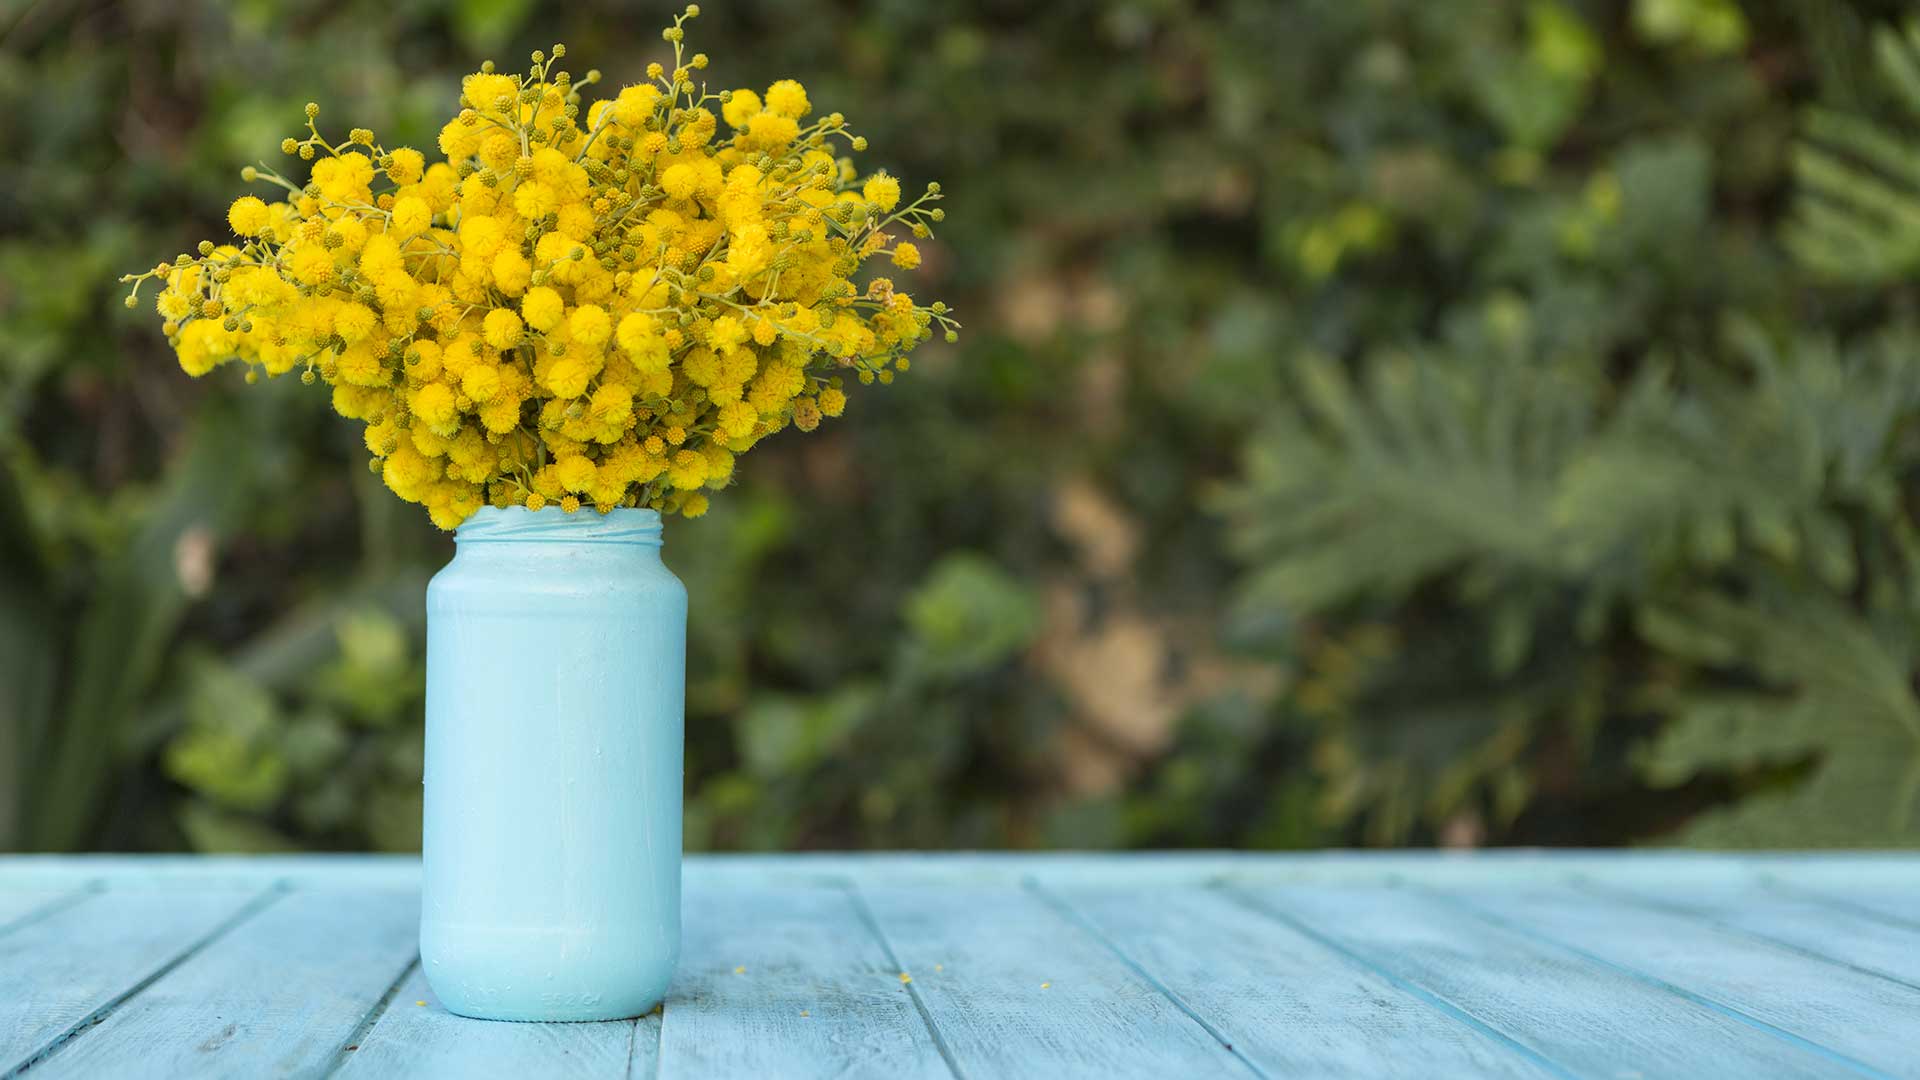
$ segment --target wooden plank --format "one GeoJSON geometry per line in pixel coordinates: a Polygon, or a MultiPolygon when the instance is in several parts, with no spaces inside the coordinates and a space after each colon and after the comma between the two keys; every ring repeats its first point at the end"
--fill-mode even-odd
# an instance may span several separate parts
{"type": "Polygon", "coordinates": [[[946,1077],[950,1072],[895,965],[866,927],[849,893],[842,887],[820,884],[690,891],[685,899],[682,958],[661,1026],[660,1076],[741,1076],[946,1077]]]}
{"type": "Polygon", "coordinates": [[[103,1018],[97,1026],[34,1067],[33,1078],[138,1075],[251,1078],[267,1075],[321,1075],[330,1070],[364,1018],[379,1006],[416,955],[418,894],[381,890],[316,890],[290,893],[219,938],[103,1018]]]}
{"type": "MultiPolygon", "coordinates": [[[[560,1080],[625,1080],[636,1041],[636,1024],[632,1021],[593,1023],[498,1023],[461,1018],[446,1011],[433,996],[417,964],[371,1029],[345,1051],[345,1064],[338,1075],[349,1077],[408,1077],[423,1080],[524,1080],[530,1076],[560,1080]]],[[[650,1033],[657,1025],[657,1017],[648,1024],[650,1033]]]]}
{"type": "MultiPolygon", "coordinates": [[[[1456,853],[1339,851],[1283,853],[1205,851],[1130,854],[1124,857],[1079,853],[896,853],[696,854],[686,857],[687,887],[786,884],[803,885],[832,877],[861,877],[880,868],[896,884],[1014,884],[1043,871],[1049,882],[1121,885],[1136,882],[1203,884],[1222,876],[1254,883],[1320,882],[1331,884],[1384,883],[1399,875],[1434,884],[1557,882],[1576,872],[1625,884],[1685,882],[1736,884],[1769,874],[1808,887],[1837,887],[1844,893],[1872,885],[1912,893],[1920,891],[1920,861],[1908,856],[1841,854],[1757,855],[1672,851],[1607,852],[1513,850],[1456,853]]],[[[92,880],[139,881],[143,886],[204,888],[211,884],[346,888],[418,888],[420,863],[414,856],[313,854],[288,856],[20,855],[0,857],[0,889],[77,887],[92,880]]]]}
{"type": "Polygon", "coordinates": [[[0,891],[0,936],[45,917],[62,908],[86,899],[98,890],[90,885],[82,885],[76,888],[32,888],[0,891]]]}
{"type": "MultiPolygon", "coordinates": [[[[1437,1009],[1372,970],[1283,923],[1233,902],[1216,890],[1190,888],[1118,889],[1079,886],[1058,891],[1057,904],[1218,1032],[1240,1054],[1269,1075],[1326,1077],[1551,1076],[1553,1071],[1516,1052],[1510,1045],[1437,1009]]],[[[1036,883],[1035,891],[1047,900],[1053,891],[1036,883]]]]}
{"type": "MultiPolygon", "coordinates": [[[[818,883],[822,879],[884,873],[893,884],[1013,884],[1042,873],[1049,882],[1124,885],[1136,882],[1203,884],[1223,876],[1253,882],[1384,883],[1399,874],[1434,883],[1563,881],[1570,872],[1635,880],[1725,882],[1752,880],[1758,873],[1775,871],[1798,879],[1836,875],[1849,882],[1863,873],[1920,886],[1920,863],[1912,859],[1809,856],[1775,857],[1693,852],[1607,852],[1511,850],[1463,853],[1330,851],[1293,853],[1209,852],[1138,853],[1120,857],[1080,853],[807,853],[772,855],[694,854],[685,861],[687,887],[818,883]]],[[[144,887],[206,888],[210,884],[344,888],[419,888],[419,860],[413,856],[314,854],[234,856],[8,856],[0,859],[0,888],[72,888],[91,880],[138,881],[144,887]]]]}
{"type": "Polygon", "coordinates": [[[917,999],[960,1075],[984,1077],[1033,1074],[1038,1066],[1047,1076],[1248,1076],[1254,1071],[1167,996],[1091,937],[1019,886],[914,887],[888,883],[883,868],[875,868],[856,892],[890,958],[913,980],[905,989],[917,999]]]}
{"type": "Polygon", "coordinates": [[[228,890],[160,895],[114,891],[97,892],[59,908],[0,937],[0,1061],[0,1076],[25,1066],[191,952],[198,945],[268,898],[257,892],[228,890]]]}
{"type": "Polygon", "coordinates": [[[1584,884],[1603,898],[1625,901],[1703,919],[1716,926],[1880,976],[1920,990],[1920,923],[1908,928],[1890,919],[1877,919],[1848,907],[1836,906],[1821,899],[1767,889],[1739,888],[1656,890],[1629,890],[1598,883],[1584,884]]]}
{"type": "Polygon", "coordinates": [[[1446,893],[1446,899],[1499,925],[1518,929],[1566,951],[1614,966],[1668,992],[1674,1001],[1691,1000],[1722,1010],[1859,1071],[1920,1077],[1914,1018],[1920,1015],[1920,991],[1680,915],[1626,904],[1598,902],[1591,896],[1566,889],[1446,893]]]}
{"type": "Polygon", "coordinates": [[[0,891],[27,888],[68,888],[93,882],[145,889],[284,886],[297,887],[419,889],[419,857],[408,855],[303,854],[295,855],[19,855],[0,857],[0,891]]]}
{"type": "MultiPolygon", "coordinates": [[[[1746,861],[1763,881],[1786,883],[1803,888],[1846,895],[1861,891],[1880,891],[1911,894],[1920,890],[1920,859],[1909,853],[1822,852],[1781,854],[1749,857],[1746,861]]],[[[1621,862],[1632,862],[1636,854],[1621,857],[1621,862]]]]}
{"type": "Polygon", "coordinates": [[[1605,873],[1652,880],[1718,882],[1752,881],[1756,876],[1755,857],[1701,852],[1617,852],[1508,850],[1454,853],[1351,851],[1299,852],[1141,852],[1118,857],[1107,854],[1006,852],[732,855],[690,855],[686,865],[688,884],[802,884],[825,877],[846,876],[859,880],[878,873],[893,885],[1018,885],[1028,877],[1041,876],[1051,883],[1123,886],[1136,883],[1203,885],[1222,877],[1252,883],[1318,882],[1384,884],[1399,875],[1437,882],[1524,881],[1561,882],[1572,872],[1605,873]]]}
{"type": "MultiPolygon", "coordinates": [[[[1523,1045],[1565,1075],[1608,1077],[1832,1077],[1852,1074],[1829,1059],[1771,1037],[1718,1010],[1673,995],[1629,975],[1547,946],[1432,898],[1403,890],[1346,886],[1317,886],[1234,891],[1230,894],[1430,996],[1437,1006],[1451,1009],[1523,1045]]],[[[1418,1055],[1419,1047],[1403,1047],[1402,1052],[1418,1055]]]]}
{"type": "Polygon", "coordinates": [[[1920,881],[1911,887],[1890,887],[1880,883],[1848,889],[1838,885],[1808,886],[1777,879],[1768,879],[1769,891],[1817,903],[1832,909],[1846,911],[1894,926],[1920,928],[1920,881]]]}

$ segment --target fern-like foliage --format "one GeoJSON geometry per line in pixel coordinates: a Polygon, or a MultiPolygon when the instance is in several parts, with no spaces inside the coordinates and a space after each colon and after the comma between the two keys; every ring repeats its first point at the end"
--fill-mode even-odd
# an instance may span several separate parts
{"type": "Polygon", "coordinates": [[[1818,338],[1778,345],[1752,322],[1730,321],[1714,363],[1690,356],[1651,361],[1621,387],[1610,386],[1600,365],[1494,349],[1447,349],[1364,361],[1352,374],[1320,358],[1300,364],[1298,402],[1250,452],[1245,482],[1226,499],[1240,551],[1254,569],[1243,602],[1314,620],[1380,625],[1393,648],[1377,649],[1362,673],[1329,678],[1307,647],[1304,682],[1321,728],[1331,810],[1366,818],[1368,838],[1388,842],[1467,805],[1510,816],[1526,803],[1530,746],[1641,717],[1662,731],[1638,756],[1654,783],[1680,783],[1700,774],[1783,773],[1789,786],[1701,820],[1694,836],[1715,843],[1913,842],[1920,732],[1911,676],[1920,548],[1901,504],[1901,485],[1920,460],[1906,425],[1920,403],[1920,341],[1900,333],[1847,349],[1818,338]]]}
{"type": "Polygon", "coordinates": [[[1920,703],[1913,694],[1913,673],[1920,664],[1911,612],[1902,604],[1862,613],[1825,591],[1802,587],[1784,579],[1762,582],[1737,599],[1708,589],[1663,602],[1650,633],[1672,655],[1739,678],[1715,688],[1651,689],[1645,704],[1674,718],[1644,756],[1653,778],[1680,781],[1702,770],[1756,772],[1805,762],[1808,775],[1702,816],[1689,826],[1685,839],[1710,846],[1910,846],[1920,834],[1920,703]]]}
{"type": "Polygon", "coordinates": [[[1304,356],[1296,368],[1298,399],[1279,424],[1251,447],[1246,462],[1247,482],[1225,503],[1239,523],[1236,546],[1255,568],[1243,602],[1308,615],[1361,594],[1394,600],[1438,573],[1466,566],[1495,579],[1552,572],[1566,558],[1551,529],[1551,485],[1592,425],[1592,388],[1564,369],[1533,366],[1491,354],[1482,362],[1447,363],[1433,352],[1410,352],[1379,358],[1353,378],[1326,356],[1304,356]]]}
{"type": "MultiPolygon", "coordinates": [[[[1591,126],[1633,83],[1616,60],[1635,51],[1607,38],[1608,95],[1583,95],[1560,129],[1589,133],[1580,145],[1526,137],[1503,108],[1491,114],[1510,147],[1488,162],[1460,150],[1461,175],[1490,166],[1507,184],[1441,229],[1412,214],[1392,218],[1395,251],[1340,270],[1299,323],[1307,348],[1285,358],[1279,394],[1221,505],[1243,566],[1240,625],[1284,639],[1292,677],[1278,709],[1286,749],[1311,743],[1322,825],[1344,840],[1672,838],[1724,844],[1920,843],[1914,791],[1920,772],[1915,624],[1920,618],[1920,550],[1915,528],[1920,457],[1920,344],[1908,287],[1920,279],[1920,23],[1874,31],[1843,5],[1804,3],[1802,57],[1817,75],[1822,106],[1798,112],[1799,137],[1777,158],[1706,129],[1644,134],[1646,116],[1686,114],[1688,102],[1660,96],[1606,130],[1591,126]]],[[[1729,50],[1719,90],[1691,104],[1717,111],[1749,96],[1760,57],[1729,50]]],[[[1639,30],[1670,42],[1668,25],[1654,19],[1639,30]]]]}
{"type": "MultiPolygon", "coordinates": [[[[1920,273],[1920,143],[1909,133],[1859,115],[1816,107],[1805,116],[1804,137],[1794,149],[1793,166],[1802,193],[1784,239],[1806,265],[1833,279],[1867,283],[1883,283],[1920,273]]],[[[1920,121],[1920,17],[1900,29],[1878,28],[1873,35],[1874,68],[1890,99],[1913,120],[1920,121]]]]}

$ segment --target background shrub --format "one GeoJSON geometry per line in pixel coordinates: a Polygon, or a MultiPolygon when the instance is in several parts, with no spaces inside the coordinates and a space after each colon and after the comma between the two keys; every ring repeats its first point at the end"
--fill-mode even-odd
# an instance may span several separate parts
{"type": "MultiPolygon", "coordinates": [[[[1920,701],[1915,700],[1915,276],[1920,250],[1920,42],[1894,24],[1901,4],[1709,0],[1438,4],[1425,0],[845,3],[711,3],[695,30],[719,83],[757,87],[790,73],[874,140],[879,166],[947,188],[949,224],[926,264],[969,328],[959,347],[932,346],[891,392],[856,395],[847,422],[743,461],[738,489],[668,535],[666,557],[692,588],[688,842],[716,848],[1567,843],[1911,844],[1920,833],[1920,701]]],[[[423,583],[452,545],[356,466],[355,434],[301,387],[188,381],[113,279],[218,228],[241,165],[274,154],[306,102],[426,148],[463,71],[560,42],[616,85],[656,55],[665,8],[606,0],[541,11],[528,0],[27,5],[0,17],[0,654],[0,848],[407,849],[417,845],[423,583]]]]}

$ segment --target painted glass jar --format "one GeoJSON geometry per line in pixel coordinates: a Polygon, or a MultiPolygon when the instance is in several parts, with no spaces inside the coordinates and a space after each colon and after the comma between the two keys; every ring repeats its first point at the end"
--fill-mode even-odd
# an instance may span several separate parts
{"type": "Polygon", "coordinates": [[[540,510],[484,508],[457,529],[457,556],[429,584],[421,951],[423,969],[440,1002],[459,1015],[505,1020],[585,1021],[639,1016],[664,996],[679,949],[686,590],[661,560],[661,519],[653,510],[566,513],[552,507],[540,510]]]}

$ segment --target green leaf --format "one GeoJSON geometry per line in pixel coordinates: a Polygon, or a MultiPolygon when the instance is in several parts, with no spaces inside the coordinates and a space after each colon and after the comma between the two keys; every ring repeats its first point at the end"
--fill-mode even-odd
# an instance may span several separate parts
{"type": "Polygon", "coordinates": [[[291,769],[280,749],[282,719],[276,702],[265,689],[216,660],[202,659],[193,666],[188,700],[186,728],[167,745],[164,761],[168,774],[226,808],[258,812],[275,806],[287,790],[291,769]]]}
{"type": "Polygon", "coordinates": [[[906,602],[905,616],[912,635],[931,671],[954,675],[966,675],[995,667],[1029,645],[1040,627],[1039,601],[1033,590],[984,555],[961,552],[944,557],[906,602]]]}
{"type": "Polygon", "coordinates": [[[748,772],[769,779],[800,775],[842,750],[851,736],[867,720],[880,695],[875,687],[856,683],[819,698],[807,699],[784,696],[759,697],[741,714],[737,722],[739,742],[748,772]]]}
{"type": "Polygon", "coordinates": [[[1741,770],[1811,761],[1807,779],[1752,796],[1692,822],[1679,838],[1696,845],[1749,847],[1906,846],[1920,844],[1920,703],[1912,688],[1920,657],[1907,619],[1878,626],[1850,611],[1829,594],[1777,580],[1746,600],[1701,593],[1684,603],[1687,615],[1731,644],[1720,664],[1738,659],[1756,670],[1773,689],[1769,691],[1677,692],[1661,705],[1677,717],[1641,754],[1642,767],[1659,783],[1676,783],[1704,771],[1741,770]]]}
{"type": "Polygon", "coordinates": [[[455,30],[471,51],[487,52],[501,48],[525,23],[533,8],[533,0],[457,0],[451,12],[455,30]]]}

